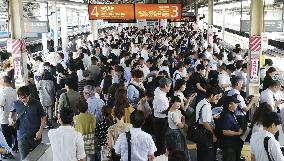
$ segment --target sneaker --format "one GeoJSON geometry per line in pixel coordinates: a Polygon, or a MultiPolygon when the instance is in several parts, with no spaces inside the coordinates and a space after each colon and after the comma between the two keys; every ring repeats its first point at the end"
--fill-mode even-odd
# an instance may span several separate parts
{"type": "Polygon", "coordinates": [[[10,153],[5,154],[1,155],[4,156],[1,158],[6,159],[14,159],[14,156],[10,153]]]}

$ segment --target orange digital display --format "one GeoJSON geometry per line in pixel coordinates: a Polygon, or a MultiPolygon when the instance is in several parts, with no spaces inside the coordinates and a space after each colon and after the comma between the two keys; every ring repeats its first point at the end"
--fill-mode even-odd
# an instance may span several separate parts
{"type": "Polygon", "coordinates": [[[135,18],[138,19],[180,19],[182,14],[182,11],[181,4],[135,4],[135,18]]]}
{"type": "Polygon", "coordinates": [[[134,19],[134,5],[132,4],[89,4],[88,7],[89,18],[90,20],[105,19],[125,19],[127,20],[134,19]]]}

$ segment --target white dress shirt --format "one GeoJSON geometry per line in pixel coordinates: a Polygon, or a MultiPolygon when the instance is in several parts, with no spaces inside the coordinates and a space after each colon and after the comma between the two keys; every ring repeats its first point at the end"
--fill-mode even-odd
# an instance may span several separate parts
{"type": "Polygon", "coordinates": [[[274,111],[278,110],[275,108],[275,103],[274,94],[268,87],[267,89],[261,92],[260,99],[260,103],[266,102],[267,103],[272,107],[273,111],[274,111]]]}
{"type": "MultiPolygon", "coordinates": [[[[221,85],[230,84],[231,84],[230,77],[227,73],[228,72],[223,71],[223,73],[222,71],[220,75],[219,73],[218,79],[218,83],[221,88],[223,86],[221,85]]],[[[225,90],[226,91],[230,90],[232,88],[230,87],[226,87],[225,90]]]]}
{"type": "Polygon", "coordinates": [[[14,89],[11,87],[4,87],[4,88],[0,90],[0,124],[9,124],[8,119],[10,111],[10,110],[14,104],[14,100],[15,102],[17,99],[17,94],[16,89],[14,89]]]}
{"type": "Polygon", "coordinates": [[[199,124],[202,124],[206,122],[209,123],[213,123],[213,118],[212,114],[211,105],[205,97],[204,99],[199,102],[196,107],[196,121],[199,119],[199,124]],[[201,108],[204,104],[204,108],[203,106],[201,113],[201,117],[199,118],[199,111],[200,113],[201,108]]]}
{"type": "MultiPolygon", "coordinates": [[[[130,128],[131,140],[131,160],[134,161],[148,161],[148,156],[153,155],[155,154],[153,153],[157,150],[154,142],[151,135],[141,130],[141,128],[132,128],[131,130],[130,128]]],[[[118,138],[114,146],[115,152],[121,156],[121,161],[128,161],[128,145],[126,137],[126,133],[122,133],[118,138]]]]}
{"type": "Polygon", "coordinates": [[[160,113],[168,109],[169,105],[169,101],[166,95],[166,92],[162,91],[159,87],[155,89],[154,94],[153,106],[154,112],[154,116],[158,118],[166,118],[167,116],[167,114],[164,114],[160,113]]]}
{"type": "Polygon", "coordinates": [[[143,49],[142,49],[141,53],[141,57],[143,57],[145,62],[147,62],[148,58],[149,60],[149,55],[147,50],[143,49]]]}
{"type": "Polygon", "coordinates": [[[51,144],[53,155],[53,161],[77,161],[81,159],[84,159],[86,156],[84,149],[84,143],[82,135],[78,132],[76,132],[74,128],[70,126],[61,126],[58,128],[49,130],[48,135],[51,144]]]}
{"type": "Polygon", "coordinates": [[[163,155],[158,156],[153,160],[156,161],[168,161],[168,155],[167,157],[164,153],[163,155]]]}
{"type": "Polygon", "coordinates": [[[268,141],[268,151],[270,156],[273,161],[284,161],[284,157],[281,151],[279,142],[275,139],[274,135],[269,132],[265,130],[261,130],[257,132],[253,134],[252,134],[250,142],[251,153],[254,155],[256,160],[259,161],[268,161],[268,156],[266,151],[264,147],[264,138],[266,137],[270,137],[270,139],[268,141]]]}

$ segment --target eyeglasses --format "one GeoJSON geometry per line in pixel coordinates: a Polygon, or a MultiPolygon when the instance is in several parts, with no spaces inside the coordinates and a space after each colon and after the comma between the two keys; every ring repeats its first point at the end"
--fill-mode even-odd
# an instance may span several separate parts
{"type": "Polygon", "coordinates": [[[18,96],[20,100],[21,98],[21,100],[24,99],[28,98],[28,96],[18,96]]]}
{"type": "Polygon", "coordinates": [[[87,95],[91,95],[90,94],[89,92],[83,92],[83,94],[87,95]]]}

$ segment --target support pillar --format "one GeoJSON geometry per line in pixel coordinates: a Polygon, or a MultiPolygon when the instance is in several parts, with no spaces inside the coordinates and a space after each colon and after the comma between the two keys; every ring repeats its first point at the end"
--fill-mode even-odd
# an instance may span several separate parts
{"type": "Polygon", "coordinates": [[[211,44],[209,45],[213,45],[213,0],[208,0],[208,21],[207,40],[208,45],[211,44]]]}
{"type": "Polygon", "coordinates": [[[208,25],[213,25],[213,0],[208,0],[208,25]]]}
{"type": "Polygon", "coordinates": [[[91,20],[91,30],[92,34],[91,38],[92,36],[92,41],[97,40],[98,40],[98,29],[97,20],[91,20]]]}
{"type": "MultiPolygon", "coordinates": [[[[261,36],[261,34],[264,30],[264,17],[263,4],[263,0],[251,0],[250,11],[251,14],[250,19],[250,37],[257,36],[261,36]]],[[[250,71],[254,70],[252,65],[255,60],[258,60],[258,64],[260,63],[260,58],[262,51],[253,51],[252,48],[249,54],[248,71],[248,82],[247,95],[252,95],[259,96],[260,76],[260,70],[259,65],[257,65],[256,69],[257,71],[257,76],[258,76],[257,80],[252,81],[251,77],[253,73],[250,71]]]]}
{"type": "Polygon", "coordinates": [[[196,0],[194,2],[194,12],[196,17],[196,21],[198,21],[198,5],[196,1],[196,0]]]}
{"type": "Polygon", "coordinates": [[[10,17],[9,21],[9,25],[11,33],[11,37],[12,41],[14,40],[17,42],[21,41],[20,50],[15,50],[13,49],[18,48],[11,44],[12,48],[12,52],[13,62],[15,74],[15,84],[16,88],[18,88],[24,85],[27,79],[28,72],[27,67],[27,54],[25,51],[25,46],[22,41],[22,40],[24,36],[24,26],[23,13],[23,9],[22,0],[9,0],[9,17],[10,17]]]}
{"type": "MultiPolygon", "coordinates": [[[[251,16],[250,17],[250,41],[254,38],[254,41],[253,41],[249,43],[254,45],[249,45],[250,47],[248,66],[248,70],[247,76],[248,74],[247,83],[247,93],[246,91],[247,96],[253,95],[257,97],[261,96],[260,95],[259,91],[260,83],[260,59],[262,51],[260,46],[260,49],[261,50],[257,50],[253,49],[256,48],[253,46],[258,46],[259,48],[259,45],[255,45],[255,40],[255,38],[259,36],[261,39],[261,34],[264,30],[264,19],[263,0],[251,0],[250,9],[251,16]]],[[[254,115],[255,108],[254,108],[250,110],[250,118],[252,119],[253,113],[254,115]]]]}
{"type": "MultiPolygon", "coordinates": [[[[161,19],[160,22],[160,28],[161,26],[163,30],[164,28],[167,32],[167,26],[168,24],[167,19],[161,19]]],[[[158,0],[158,3],[168,3],[168,1],[166,0],[158,0]]]]}
{"type": "Polygon", "coordinates": [[[67,23],[67,13],[66,6],[62,5],[61,5],[60,9],[61,23],[61,38],[62,46],[62,50],[66,52],[67,50],[68,38],[67,23]]]}
{"type": "Polygon", "coordinates": [[[58,22],[57,11],[56,2],[53,2],[52,7],[53,12],[52,19],[53,25],[53,29],[54,45],[54,50],[57,51],[58,45],[58,22]]]}
{"type": "MultiPolygon", "coordinates": [[[[46,6],[47,7],[45,3],[40,3],[40,7],[41,19],[39,20],[43,21],[47,21],[47,13],[48,15],[47,10],[46,6]]],[[[43,54],[46,55],[44,54],[48,53],[47,44],[47,33],[40,33],[42,34],[42,38],[43,54]]]]}
{"type": "Polygon", "coordinates": [[[225,42],[224,37],[225,39],[225,16],[226,18],[225,14],[226,16],[226,11],[225,7],[223,7],[222,12],[222,18],[223,16],[222,23],[222,36],[223,42],[225,42]]]}

